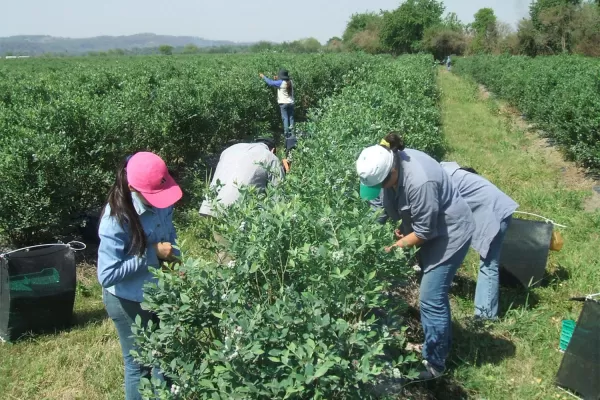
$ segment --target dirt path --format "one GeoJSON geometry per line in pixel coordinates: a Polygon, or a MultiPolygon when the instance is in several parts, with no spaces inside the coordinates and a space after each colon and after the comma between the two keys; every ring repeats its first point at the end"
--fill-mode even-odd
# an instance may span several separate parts
{"type": "MultiPolygon", "coordinates": [[[[558,148],[554,145],[550,139],[546,137],[521,115],[518,110],[504,102],[500,102],[499,107],[499,111],[500,115],[508,119],[518,129],[523,131],[531,143],[523,148],[524,151],[538,152],[551,164],[557,167],[561,173],[561,180],[568,189],[587,191],[590,193],[590,197],[585,200],[583,207],[585,211],[592,212],[600,209],[600,180],[593,176],[589,170],[579,167],[573,162],[567,161],[558,148]]],[[[482,100],[487,100],[494,96],[483,85],[479,85],[479,92],[482,100]]]]}

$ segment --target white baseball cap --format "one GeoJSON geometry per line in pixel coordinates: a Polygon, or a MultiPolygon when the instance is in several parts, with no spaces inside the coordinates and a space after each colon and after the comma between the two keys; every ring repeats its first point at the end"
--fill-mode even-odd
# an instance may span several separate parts
{"type": "Polygon", "coordinates": [[[360,178],[360,194],[363,199],[368,200],[372,200],[378,197],[382,188],[382,184],[388,176],[392,169],[394,164],[394,156],[392,152],[380,145],[376,145],[364,149],[359,156],[356,162],[356,166],[357,172],[360,178]]]}

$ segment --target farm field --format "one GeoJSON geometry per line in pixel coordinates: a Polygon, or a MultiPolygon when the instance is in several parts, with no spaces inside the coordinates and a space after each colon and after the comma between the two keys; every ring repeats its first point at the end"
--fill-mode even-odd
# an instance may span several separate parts
{"type": "Polygon", "coordinates": [[[547,137],[573,160],[583,166],[598,170],[600,166],[600,100],[598,94],[600,87],[600,80],[597,75],[600,70],[600,60],[595,58],[572,56],[543,57],[533,58],[522,56],[517,57],[505,56],[477,56],[458,60],[455,70],[458,74],[471,77],[485,86],[497,96],[508,101],[514,106],[547,137]]]}
{"type": "Polygon", "coordinates": [[[591,187],[595,184],[571,163],[563,161],[561,154],[539,138],[536,129],[530,130],[509,105],[487,93],[483,93],[475,82],[444,72],[437,77],[442,95],[443,130],[450,149],[445,158],[455,160],[462,165],[470,165],[497,185],[520,204],[519,210],[543,215],[569,228],[559,229],[565,240],[565,245],[561,252],[551,252],[545,278],[540,287],[530,290],[502,289],[500,299],[501,320],[484,331],[471,330],[468,320],[472,312],[478,266],[478,259],[472,251],[455,280],[455,286],[451,292],[455,322],[454,358],[455,368],[452,375],[472,398],[501,399],[533,399],[572,398],[554,387],[554,380],[562,355],[558,350],[562,319],[577,319],[582,304],[567,300],[572,297],[595,293],[600,276],[600,257],[596,251],[600,242],[600,202],[591,187]]]}
{"type": "MultiPolygon", "coordinates": [[[[176,396],[164,389],[164,398],[370,398],[370,384],[393,372],[410,377],[418,366],[416,354],[405,350],[406,341],[421,341],[409,308],[416,299],[384,295],[400,283],[414,281],[411,265],[400,254],[386,255],[381,249],[391,241],[390,228],[375,224],[368,205],[358,199],[354,162],[362,147],[375,143],[391,129],[404,133],[408,147],[420,149],[440,160],[452,160],[475,168],[520,203],[520,210],[543,214],[564,225],[565,249],[550,256],[547,283],[533,290],[502,289],[500,322],[480,329],[470,325],[477,268],[474,253],[464,263],[451,293],[456,335],[447,378],[421,387],[412,386],[395,395],[421,399],[538,399],[568,398],[552,384],[562,354],[557,351],[561,319],[575,319],[580,308],[567,298],[592,292],[600,277],[600,259],[597,254],[600,210],[585,206],[592,193],[585,180],[567,180],[560,168],[575,168],[566,162],[556,163],[499,99],[483,97],[469,74],[488,85],[466,58],[457,75],[433,68],[430,56],[381,57],[357,55],[301,56],[214,56],[88,60],[28,60],[14,69],[0,63],[0,176],[7,184],[0,198],[0,232],[16,241],[50,236],[76,215],[102,205],[117,159],[142,148],[159,152],[181,175],[186,198],[176,212],[180,238],[187,260],[177,273],[160,272],[161,286],[148,292],[148,305],[160,315],[163,324],[151,334],[141,334],[141,358],[158,361],[180,388],[176,396]],[[197,208],[205,193],[202,157],[219,151],[228,141],[277,132],[279,120],[273,94],[258,78],[258,72],[276,71],[284,63],[298,83],[300,130],[306,134],[294,156],[293,170],[283,184],[259,198],[253,192],[231,209],[228,220],[214,226],[197,216],[197,208]],[[225,269],[214,267],[211,231],[215,229],[228,238],[236,263],[225,269]],[[231,333],[242,327],[244,338],[232,343],[231,333]],[[18,207],[26,196],[29,207],[18,207]]],[[[123,376],[119,344],[112,322],[106,318],[91,254],[79,268],[75,327],[52,335],[34,335],[13,344],[0,344],[0,394],[9,399],[122,399],[123,376]]],[[[556,132],[552,121],[543,126],[547,132],[556,132]]],[[[523,106],[510,95],[502,95],[517,106],[523,106]]]]}
{"type": "Polygon", "coordinates": [[[115,166],[125,155],[148,148],[165,158],[170,167],[177,172],[200,160],[202,155],[219,150],[230,141],[272,132],[279,122],[275,97],[258,77],[259,72],[275,74],[280,65],[287,65],[298,78],[297,116],[302,120],[308,109],[322,99],[362,75],[370,74],[374,66],[385,61],[387,57],[372,57],[356,55],[324,56],[242,56],[159,57],[55,60],[21,60],[17,63],[0,62],[0,178],[4,184],[0,206],[0,230],[13,241],[21,244],[54,237],[82,213],[99,209],[112,180],[115,166]],[[27,207],[19,206],[24,197],[29,199],[27,207]]]}

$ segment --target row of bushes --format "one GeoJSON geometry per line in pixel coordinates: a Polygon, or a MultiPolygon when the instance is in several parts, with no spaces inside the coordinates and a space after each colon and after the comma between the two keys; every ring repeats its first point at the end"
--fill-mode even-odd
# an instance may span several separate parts
{"type": "Polygon", "coordinates": [[[228,140],[271,131],[281,125],[275,96],[258,77],[259,72],[274,75],[282,65],[287,67],[295,80],[297,97],[297,115],[301,118],[310,106],[349,83],[355,76],[347,73],[359,68],[366,74],[385,59],[356,55],[275,56],[271,55],[245,56],[152,57],[90,60],[25,60],[22,64],[0,65],[0,180],[4,183],[0,195],[0,233],[19,245],[56,237],[80,213],[100,208],[114,176],[114,168],[124,156],[138,150],[148,149],[159,153],[175,170],[196,161],[201,153],[218,150],[228,140]]]}
{"type": "Polygon", "coordinates": [[[534,123],[550,138],[565,150],[566,154],[581,165],[600,170],[600,60],[576,56],[559,56],[531,58],[523,56],[478,56],[456,60],[455,71],[472,77],[498,96],[507,100],[519,109],[527,119],[534,123]]]}
{"type": "Polygon", "coordinates": [[[137,357],[144,363],[159,366],[174,383],[170,389],[156,382],[144,381],[144,394],[150,398],[156,389],[162,398],[214,399],[373,399],[388,378],[414,375],[415,354],[406,353],[401,304],[389,292],[395,281],[404,279],[411,271],[402,253],[386,254],[382,249],[392,241],[391,227],[378,225],[367,203],[359,199],[355,162],[362,148],[375,143],[390,130],[398,130],[404,133],[410,145],[440,156],[443,149],[434,70],[430,56],[412,56],[386,61],[370,71],[360,69],[354,72],[361,79],[321,102],[301,129],[309,134],[295,151],[293,169],[282,184],[259,196],[252,190],[243,191],[241,199],[227,210],[227,219],[219,221],[215,229],[229,241],[227,251],[235,261],[219,266],[205,260],[185,257],[184,264],[172,272],[157,271],[158,287],[147,287],[144,307],[157,313],[162,323],[149,329],[135,328],[140,350],[137,357]]]}

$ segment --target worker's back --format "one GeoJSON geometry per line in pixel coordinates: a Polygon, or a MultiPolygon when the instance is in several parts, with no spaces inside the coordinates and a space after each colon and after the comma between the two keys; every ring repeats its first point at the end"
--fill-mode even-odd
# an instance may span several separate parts
{"type": "MultiPolygon", "coordinates": [[[[217,201],[222,205],[227,206],[235,202],[239,196],[239,187],[244,186],[253,186],[263,191],[269,182],[276,184],[283,178],[284,174],[281,162],[269,149],[264,143],[241,143],[232,146],[223,151],[211,182],[211,187],[215,187],[219,183],[221,187],[218,192],[217,201]]],[[[215,214],[210,201],[204,200],[200,209],[200,214],[214,216],[215,214]]]]}

